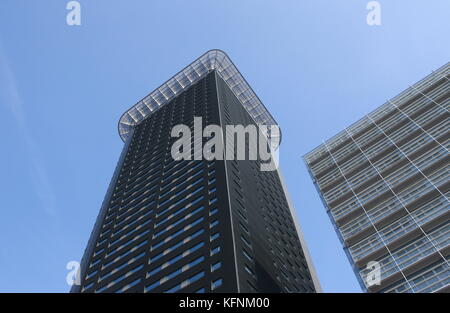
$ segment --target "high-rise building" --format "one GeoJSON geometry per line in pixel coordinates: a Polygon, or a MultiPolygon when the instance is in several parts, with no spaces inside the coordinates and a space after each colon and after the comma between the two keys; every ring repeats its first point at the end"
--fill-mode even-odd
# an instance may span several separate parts
{"type": "MultiPolygon", "coordinates": [[[[207,160],[202,157],[189,160],[174,160],[171,150],[178,137],[172,137],[171,131],[175,125],[184,124],[195,133],[195,117],[201,117],[203,125],[217,125],[226,132],[226,125],[276,125],[274,120],[226,54],[219,50],[211,50],[185,68],[124,113],[119,122],[119,133],[125,144],[81,263],[81,285],[73,285],[72,292],[317,292],[319,287],[301,235],[293,216],[293,210],[278,170],[260,171],[261,160],[259,156],[256,160],[207,160]]],[[[194,146],[208,140],[194,135],[189,141],[194,146]]]]}
{"type": "Polygon", "coordinates": [[[449,128],[450,62],[442,67],[305,155],[304,160],[329,216],[363,290],[369,292],[450,292],[450,269],[448,261],[450,252],[449,159],[449,128]]]}

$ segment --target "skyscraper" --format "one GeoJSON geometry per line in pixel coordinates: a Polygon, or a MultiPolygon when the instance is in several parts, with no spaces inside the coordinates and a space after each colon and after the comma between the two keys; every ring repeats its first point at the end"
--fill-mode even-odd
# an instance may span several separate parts
{"type": "Polygon", "coordinates": [[[448,261],[450,252],[449,159],[449,124],[450,62],[442,67],[355,123],[304,156],[310,174],[363,290],[370,292],[450,292],[450,269],[448,261]]]}
{"type": "MultiPolygon", "coordinates": [[[[201,157],[190,160],[174,160],[171,150],[176,139],[170,133],[175,125],[185,125],[195,133],[195,118],[201,117],[204,125],[218,125],[226,132],[226,125],[276,125],[275,121],[226,54],[218,50],[210,50],[124,113],[119,122],[119,133],[125,145],[92,233],[81,264],[81,285],[71,288],[75,292],[316,292],[319,287],[301,235],[292,215],[293,211],[278,171],[260,171],[260,156],[255,160],[207,160],[201,157]]],[[[194,137],[188,141],[194,145],[205,142],[208,138],[194,137]]]]}

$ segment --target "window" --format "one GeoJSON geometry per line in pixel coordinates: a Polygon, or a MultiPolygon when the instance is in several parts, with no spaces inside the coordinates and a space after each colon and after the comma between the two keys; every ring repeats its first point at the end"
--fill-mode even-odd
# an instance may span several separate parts
{"type": "Polygon", "coordinates": [[[247,272],[252,276],[255,276],[254,272],[246,265],[244,266],[246,267],[244,267],[247,272]]]}
{"type": "Polygon", "coordinates": [[[174,238],[178,236],[186,231],[190,229],[196,225],[202,222],[204,218],[202,217],[200,217],[200,218],[191,223],[187,225],[183,228],[174,233],[157,243],[151,246],[151,250],[155,250],[157,248],[170,241],[174,238]]]}
{"type": "Polygon", "coordinates": [[[135,273],[144,267],[144,265],[142,264],[138,266],[131,270],[126,273],[125,273],[118,277],[114,280],[108,284],[95,291],[97,293],[99,293],[104,291],[110,287],[120,282],[131,275],[135,273]]]}
{"type": "Polygon", "coordinates": [[[212,235],[211,234],[210,241],[214,241],[216,239],[220,237],[220,233],[216,233],[212,235]]]}
{"type": "Polygon", "coordinates": [[[159,286],[160,284],[160,280],[159,280],[155,282],[145,288],[145,291],[149,291],[159,286]]]}
{"type": "Polygon", "coordinates": [[[127,241],[107,254],[107,256],[109,256],[113,255],[117,252],[128,246],[132,243],[139,239],[151,231],[149,230],[148,229],[137,235],[133,238],[127,241]]]}
{"type": "Polygon", "coordinates": [[[86,279],[88,279],[92,277],[98,273],[98,270],[92,272],[86,276],[86,279]]]}
{"type": "Polygon", "coordinates": [[[194,275],[184,282],[188,283],[186,284],[191,284],[195,282],[201,278],[204,277],[205,273],[203,270],[202,272],[200,272],[194,275]]]}
{"type": "Polygon", "coordinates": [[[250,247],[251,247],[251,243],[243,236],[241,234],[241,239],[244,243],[250,247]]]}
{"type": "Polygon", "coordinates": [[[136,246],[125,251],[122,254],[115,258],[109,261],[102,266],[102,270],[103,269],[107,267],[117,261],[130,254],[135,251],[139,248],[147,244],[149,242],[146,240],[144,240],[136,246]]]}
{"type": "MultiPolygon", "coordinates": [[[[184,197],[180,199],[174,203],[171,204],[167,209],[162,212],[158,213],[158,217],[160,215],[167,210],[169,210],[181,203],[185,201],[186,199],[199,192],[205,187],[201,186],[189,193],[184,197]]],[[[170,202],[175,197],[170,197],[170,198],[158,204],[158,207],[161,207],[170,202]]],[[[184,192],[185,190],[183,189],[182,191],[184,192]]]]}
{"type": "Polygon", "coordinates": [[[97,246],[99,246],[106,242],[108,239],[109,238],[106,238],[97,243],[97,246]]]}
{"type": "MultiPolygon", "coordinates": [[[[189,242],[203,233],[205,231],[202,229],[198,231],[189,236],[184,239],[179,241],[175,244],[157,255],[153,256],[150,260],[149,263],[154,262],[158,259],[174,250],[183,245],[189,242]]],[[[189,250],[196,250],[198,245],[194,247],[189,250]]],[[[200,244],[203,245],[203,243],[200,244]]]]}
{"type": "Polygon", "coordinates": [[[211,256],[212,256],[220,252],[220,246],[218,246],[212,249],[211,250],[211,256]]]}
{"type": "Polygon", "coordinates": [[[221,268],[222,262],[220,261],[216,263],[211,265],[211,272],[213,272],[218,269],[221,268]]]}
{"type": "Polygon", "coordinates": [[[101,262],[102,259],[100,258],[95,261],[91,263],[90,267],[93,267],[101,262]]]}
{"type": "Polygon", "coordinates": [[[96,256],[100,254],[106,250],[103,248],[99,250],[97,250],[94,254],[94,256],[96,256]]]}
{"type": "Polygon", "coordinates": [[[245,249],[243,249],[243,253],[246,258],[251,261],[253,261],[253,259],[250,255],[245,249]]]}
{"type": "MultiPolygon", "coordinates": [[[[194,205],[202,200],[203,200],[204,196],[200,196],[195,199],[195,200],[190,203],[187,204],[182,208],[176,211],[177,212],[182,211],[185,209],[194,205]]],[[[173,208],[174,205],[173,205],[168,208],[162,211],[157,213],[156,216],[157,217],[158,217],[169,211],[173,208]]],[[[182,199],[177,202],[181,202],[185,200],[185,198],[182,199]]]]}
{"type": "MultiPolygon", "coordinates": [[[[187,270],[199,264],[204,261],[204,257],[202,256],[198,258],[181,267],[155,282],[145,288],[145,291],[149,291],[166,282],[172,279],[187,270]]],[[[165,292],[174,292],[181,288],[182,285],[178,285],[165,292]]],[[[190,279],[186,280],[186,284],[192,283],[191,279],[194,279],[191,277],[190,279]]],[[[148,278],[151,274],[151,272],[149,272],[150,273],[146,273],[148,278]]],[[[202,276],[205,273],[203,272],[202,276]]],[[[198,279],[200,278],[195,278],[198,279]]]]}
{"type": "Polygon", "coordinates": [[[218,222],[220,221],[216,220],[212,222],[211,221],[210,228],[212,228],[218,225],[220,223],[218,222]]]}
{"type": "MultiPolygon", "coordinates": [[[[181,289],[182,289],[191,284],[204,277],[205,272],[203,271],[196,274],[188,279],[185,280],[181,283],[164,292],[167,293],[172,293],[176,292],[181,289]]],[[[206,289],[202,288],[194,292],[197,293],[204,293],[206,289]]]]}
{"type": "Polygon", "coordinates": [[[214,290],[221,286],[222,284],[222,279],[220,278],[216,280],[211,283],[211,289],[214,290]]]}
{"type": "Polygon", "coordinates": [[[137,260],[145,255],[145,252],[143,252],[141,253],[135,257],[117,267],[112,270],[110,270],[105,273],[99,277],[99,281],[103,280],[114,274],[120,270],[135,262],[137,260]]]}
{"type": "Polygon", "coordinates": [[[84,291],[90,288],[94,285],[95,281],[92,282],[84,287],[83,290],[84,291]]]}
{"type": "Polygon", "coordinates": [[[217,197],[214,198],[209,201],[209,204],[213,204],[213,203],[217,202],[217,197]]]}
{"type": "Polygon", "coordinates": [[[255,288],[252,283],[248,281],[247,282],[247,283],[252,292],[257,292],[256,286],[255,288]]]}
{"type": "Polygon", "coordinates": [[[239,222],[240,227],[248,234],[249,234],[249,231],[245,225],[241,222],[239,222]]]}
{"type": "Polygon", "coordinates": [[[115,293],[121,293],[135,286],[142,281],[141,280],[140,278],[139,278],[134,281],[130,283],[122,288],[116,291],[115,293]]]}

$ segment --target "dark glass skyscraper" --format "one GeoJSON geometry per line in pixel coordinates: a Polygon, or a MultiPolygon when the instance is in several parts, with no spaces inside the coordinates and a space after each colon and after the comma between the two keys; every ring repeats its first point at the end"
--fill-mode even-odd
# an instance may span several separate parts
{"type": "Polygon", "coordinates": [[[399,293],[450,292],[450,204],[449,140],[450,70],[449,62],[397,96],[304,156],[306,164],[363,290],[369,292],[399,293]]]}
{"type": "MultiPolygon", "coordinates": [[[[194,117],[202,117],[204,125],[218,125],[226,132],[225,125],[277,124],[230,60],[222,51],[212,50],[202,56],[135,105],[122,116],[119,123],[119,133],[125,145],[84,255],[81,266],[81,285],[71,288],[74,292],[317,292],[319,287],[302,238],[292,216],[293,211],[278,170],[260,171],[261,160],[185,160],[175,161],[171,154],[171,147],[178,138],[173,138],[170,133],[175,125],[184,124],[194,131],[194,117]]],[[[191,142],[195,146],[197,140],[194,135],[191,142]]],[[[207,138],[199,139],[204,144],[207,138]]]]}

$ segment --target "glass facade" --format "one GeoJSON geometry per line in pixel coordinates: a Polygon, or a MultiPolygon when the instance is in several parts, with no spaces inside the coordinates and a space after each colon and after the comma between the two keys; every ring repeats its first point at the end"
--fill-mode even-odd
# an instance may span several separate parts
{"type": "Polygon", "coordinates": [[[362,289],[369,292],[450,292],[450,275],[449,259],[450,249],[450,207],[449,203],[450,183],[449,163],[450,85],[450,62],[437,70],[304,156],[304,160],[361,285],[362,289]],[[380,280],[378,285],[371,280],[375,274],[380,280]],[[371,262],[378,262],[379,268],[375,272],[371,262]]]}

